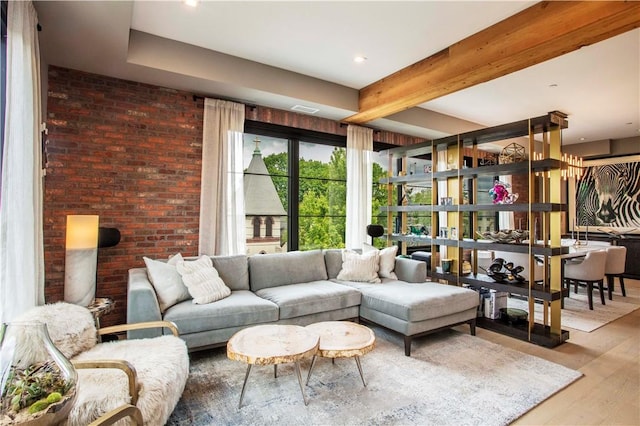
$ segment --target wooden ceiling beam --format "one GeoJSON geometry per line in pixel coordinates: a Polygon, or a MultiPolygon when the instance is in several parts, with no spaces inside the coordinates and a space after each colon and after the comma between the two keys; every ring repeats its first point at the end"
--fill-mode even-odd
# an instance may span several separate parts
{"type": "Polygon", "coordinates": [[[394,73],[360,90],[359,97],[359,113],[344,119],[347,123],[361,124],[390,115],[440,97],[508,74],[568,53],[634,29],[640,27],[640,1],[543,1],[471,36],[433,55],[394,73]]]}

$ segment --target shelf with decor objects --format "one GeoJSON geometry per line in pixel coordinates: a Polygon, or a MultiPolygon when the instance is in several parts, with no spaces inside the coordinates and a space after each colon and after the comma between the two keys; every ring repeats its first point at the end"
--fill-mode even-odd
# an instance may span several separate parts
{"type": "Polygon", "coordinates": [[[395,186],[402,194],[411,194],[413,187],[430,188],[430,203],[411,203],[411,196],[401,196],[401,202],[381,207],[381,211],[388,216],[386,237],[388,244],[397,243],[400,247],[400,253],[406,254],[408,245],[429,246],[431,254],[430,278],[451,284],[494,290],[519,295],[528,299],[528,320],[516,324],[498,319],[478,318],[479,326],[552,348],[568,339],[569,333],[561,328],[561,302],[566,293],[561,284],[561,256],[569,251],[561,245],[561,220],[567,209],[560,198],[560,183],[565,165],[560,149],[561,130],[568,127],[565,114],[553,112],[543,116],[388,150],[390,165],[395,159],[399,173],[380,180],[391,194],[395,186]],[[499,275],[478,267],[478,253],[487,251],[527,255],[528,270],[533,272],[537,261],[544,265],[543,279],[530,282],[522,279],[505,279],[499,275]],[[490,240],[485,238],[479,228],[479,220],[511,212],[521,215],[525,222],[525,229],[520,229],[526,237],[515,241],[490,240]],[[510,162],[497,164],[493,161],[485,161],[489,155],[481,146],[489,142],[507,141],[516,138],[526,138],[526,148],[514,143],[507,147],[516,147],[509,157],[510,162]],[[519,197],[497,178],[504,175],[519,176],[526,182],[527,192],[524,197],[519,197]],[[405,174],[406,164],[414,158],[431,160],[430,173],[405,174]],[[544,305],[545,319],[540,323],[536,322],[533,313],[536,300],[544,305]],[[486,195],[479,190],[479,184],[492,180],[495,185],[488,190],[494,201],[486,201],[486,195]],[[428,226],[412,224],[412,215],[421,215],[429,220],[428,226]],[[443,271],[442,262],[446,257],[448,271],[443,271]],[[522,152],[533,154],[524,157],[522,152]]]}

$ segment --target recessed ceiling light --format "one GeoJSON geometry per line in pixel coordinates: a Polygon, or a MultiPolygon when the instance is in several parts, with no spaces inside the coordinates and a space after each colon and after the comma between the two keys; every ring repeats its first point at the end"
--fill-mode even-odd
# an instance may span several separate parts
{"type": "Polygon", "coordinates": [[[198,5],[199,1],[200,0],[183,0],[184,4],[191,7],[196,7],[198,5]]]}
{"type": "Polygon", "coordinates": [[[582,137],[578,140],[583,141],[587,140],[586,139],[585,137],[582,137]]]}
{"type": "Polygon", "coordinates": [[[557,84],[553,83],[555,84],[550,84],[549,86],[550,88],[554,88],[558,87],[558,84],[557,84]]]}
{"type": "Polygon", "coordinates": [[[364,56],[355,56],[354,58],[354,62],[358,63],[362,63],[366,61],[368,59],[364,56]]]}

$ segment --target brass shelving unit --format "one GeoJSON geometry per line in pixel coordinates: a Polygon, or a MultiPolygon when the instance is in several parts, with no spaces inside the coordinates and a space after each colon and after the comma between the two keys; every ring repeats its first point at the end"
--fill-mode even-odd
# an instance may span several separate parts
{"type": "Polygon", "coordinates": [[[414,145],[389,150],[389,166],[399,159],[402,166],[397,176],[390,175],[379,182],[387,185],[389,205],[380,209],[388,215],[387,230],[393,230],[394,217],[400,217],[400,233],[387,232],[387,244],[397,243],[405,255],[407,242],[430,246],[432,254],[445,247],[447,257],[456,260],[454,270],[444,274],[436,261],[436,256],[431,256],[431,278],[455,285],[467,284],[472,287],[483,287],[527,297],[529,308],[529,319],[526,325],[512,325],[502,321],[478,318],[478,326],[552,348],[568,339],[569,333],[561,328],[561,305],[563,294],[561,279],[561,255],[569,251],[561,245],[561,220],[566,208],[561,202],[561,172],[565,165],[561,159],[561,130],[568,127],[565,114],[553,112],[543,116],[451,136],[414,145]],[[510,244],[479,241],[473,229],[470,237],[464,238],[461,231],[455,238],[439,238],[438,232],[441,215],[446,215],[447,225],[463,230],[463,216],[467,216],[472,229],[477,222],[478,212],[494,212],[526,212],[529,235],[539,237],[529,239],[528,244],[510,244]],[[467,204],[439,205],[439,188],[447,188],[447,195],[459,201],[463,199],[463,181],[467,181],[471,200],[477,200],[477,177],[498,175],[527,175],[529,197],[525,203],[507,204],[467,204]],[[544,279],[540,282],[504,283],[496,282],[478,270],[477,250],[494,250],[529,254],[529,271],[534,271],[535,256],[543,258],[545,266],[544,279]],[[479,148],[486,143],[524,137],[528,138],[529,159],[515,163],[483,166],[478,166],[479,148]],[[432,186],[431,205],[409,205],[404,198],[402,205],[393,205],[391,194],[395,185],[402,192],[408,186],[421,184],[432,186]],[[407,215],[411,212],[420,212],[431,215],[431,234],[425,236],[407,235],[407,215]],[[404,175],[409,158],[431,156],[432,173],[404,175]],[[472,254],[472,274],[462,275],[463,250],[470,250],[472,254]],[[535,302],[542,303],[545,320],[541,324],[534,321],[534,306],[535,302]],[[471,157],[472,167],[463,167],[464,156],[471,157]],[[445,156],[447,168],[439,166],[445,156]],[[536,228],[534,214],[541,219],[536,228]],[[543,159],[533,160],[536,151],[543,159]],[[536,135],[543,138],[536,141],[536,135]]]}

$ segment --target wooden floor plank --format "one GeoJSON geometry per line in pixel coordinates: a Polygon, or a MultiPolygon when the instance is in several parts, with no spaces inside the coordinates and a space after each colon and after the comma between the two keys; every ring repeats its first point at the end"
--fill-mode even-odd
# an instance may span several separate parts
{"type": "MultiPolygon", "coordinates": [[[[570,329],[570,341],[551,349],[524,342],[481,329],[477,333],[478,337],[578,370],[583,373],[583,377],[548,399],[515,421],[513,425],[640,425],[640,309],[627,315],[590,333],[570,329]]],[[[640,305],[640,281],[629,279],[625,281],[628,296],[624,298],[619,294],[614,294],[614,300],[640,305]]]]}

